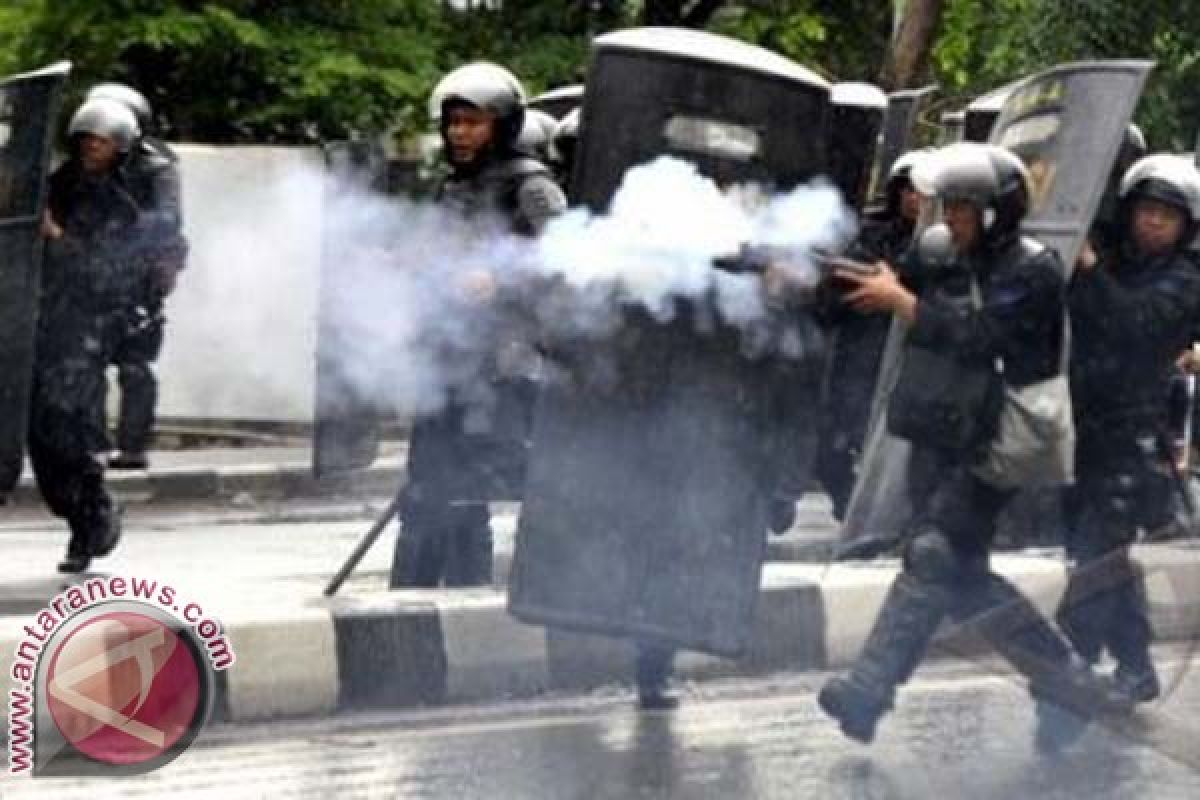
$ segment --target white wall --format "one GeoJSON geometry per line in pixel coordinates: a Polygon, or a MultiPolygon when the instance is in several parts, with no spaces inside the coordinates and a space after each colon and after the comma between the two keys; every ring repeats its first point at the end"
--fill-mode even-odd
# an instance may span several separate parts
{"type": "Polygon", "coordinates": [[[159,366],[161,392],[158,412],[161,417],[198,417],[220,419],[308,420],[312,418],[321,214],[321,157],[312,149],[176,145],[181,158],[185,227],[191,246],[188,266],[168,302],[166,341],[159,366]]]}

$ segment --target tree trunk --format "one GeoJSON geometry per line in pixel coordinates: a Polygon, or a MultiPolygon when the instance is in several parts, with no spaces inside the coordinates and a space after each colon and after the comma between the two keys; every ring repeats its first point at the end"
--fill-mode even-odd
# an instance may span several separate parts
{"type": "Polygon", "coordinates": [[[879,84],[888,91],[918,86],[922,83],[934,42],[944,5],[944,0],[896,0],[903,2],[885,62],[879,77],[879,84]]]}

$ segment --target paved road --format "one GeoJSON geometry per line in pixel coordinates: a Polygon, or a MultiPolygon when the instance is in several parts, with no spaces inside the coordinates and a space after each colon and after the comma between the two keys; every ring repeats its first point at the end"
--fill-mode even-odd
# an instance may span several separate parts
{"type": "MultiPolygon", "coordinates": [[[[284,503],[247,501],[246,505],[132,505],[126,513],[124,540],[112,556],[95,561],[92,568],[106,573],[156,578],[173,584],[220,610],[220,601],[244,601],[248,596],[307,602],[319,597],[323,586],[350,553],[387,501],[338,503],[327,499],[284,503]]],[[[0,580],[0,616],[29,614],[62,587],[53,570],[64,553],[67,540],[65,525],[41,509],[0,509],[0,544],[6,563],[4,579],[0,580]]],[[[386,589],[397,527],[394,523],[368,554],[344,590],[348,593],[386,589]]],[[[826,499],[813,495],[801,504],[797,527],[788,540],[800,546],[832,531],[826,499]]],[[[496,505],[493,520],[497,551],[511,554],[516,524],[515,506],[496,505]]]]}
{"type": "MultiPolygon", "coordinates": [[[[874,747],[849,744],[817,710],[812,695],[822,676],[787,676],[691,687],[685,708],[675,715],[637,715],[624,694],[548,698],[533,702],[211,730],[178,761],[157,773],[119,782],[97,779],[28,781],[0,777],[3,798],[205,797],[472,798],[524,798],[554,800],[625,798],[918,798],[992,800],[1035,798],[1106,800],[1200,798],[1200,738],[1191,729],[1200,719],[1200,672],[1186,674],[1178,691],[1147,717],[1146,731],[1091,730],[1074,750],[1053,760],[1032,752],[1033,718],[1024,691],[1010,679],[985,667],[953,665],[927,667],[904,693],[874,747]]],[[[1163,664],[1178,662],[1185,654],[1177,649],[1157,653],[1163,664]]]]}

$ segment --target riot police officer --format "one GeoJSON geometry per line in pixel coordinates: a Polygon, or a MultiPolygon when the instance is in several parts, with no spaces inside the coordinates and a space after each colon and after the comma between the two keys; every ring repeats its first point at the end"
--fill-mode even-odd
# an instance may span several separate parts
{"type": "Polygon", "coordinates": [[[1076,484],[1067,499],[1068,551],[1075,562],[1057,618],[1080,653],[1094,663],[1106,649],[1116,662],[1115,685],[1132,702],[1148,702],[1161,690],[1149,650],[1151,634],[1145,603],[1143,579],[1129,553],[1140,529],[1152,530],[1165,523],[1171,507],[1171,454],[1166,435],[1169,385],[1175,359],[1187,347],[1200,311],[1200,274],[1187,250],[1200,222],[1200,176],[1189,158],[1155,154],[1137,161],[1124,175],[1119,190],[1122,224],[1116,246],[1102,259],[1086,247],[1070,284],[1068,296],[1074,335],[1071,381],[1078,439],[1076,484]]]}
{"type": "Polygon", "coordinates": [[[105,369],[111,356],[114,331],[123,325],[124,299],[144,281],[144,244],[154,236],[155,221],[142,215],[121,174],[138,139],[136,117],[122,104],[103,98],[85,101],[69,122],[70,158],[51,176],[48,209],[42,228],[47,247],[39,316],[28,450],[40,491],[53,513],[67,520],[71,533],[67,556],[58,568],[63,572],[85,571],[92,557],[109,554],[119,538],[119,518],[113,499],[105,487],[102,454],[108,441],[103,423],[105,369]]]}
{"type": "MultiPolygon", "coordinates": [[[[392,587],[488,585],[492,579],[492,540],[487,503],[496,486],[522,484],[533,388],[529,378],[502,374],[501,359],[495,354],[463,371],[468,373],[452,390],[443,410],[416,419],[410,441],[408,472],[401,511],[402,532],[398,539],[390,582],[392,587]]],[[[475,63],[454,70],[437,85],[431,101],[431,116],[438,121],[449,173],[437,194],[439,204],[483,226],[500,218],[512,232],[533,236],[567,204],[546,166],[516,150],[525,115],[523,90],[514,75],[495,64],[475,63]]],[[[498,277],[483,270],[460,276],[465,293],[481,305],[494,301],[498,277]]],[[[503,347],[503,331],[494,331],[498,350],[503,347]]]]}
{"type": "Polygon", "coordinates": [[[166,296],[173,290],[178,273],[185,265],[187,246],[183,237],[178,158],[169,145],[154,136],[155,126],[151,107],[144,95],[131,87],[116,83],[103,83],[88,91],[87,99],[103,98],[120,103],[133,112],[138,122],[140,135],[122,169],[131,195],[143,213],[160,216],[163,234],[150,257],[153,268],[142,285],[127,298],[126,326],[113,334],[119,337],[113,348],[112,363],[116,366],[121,397],[117,425],[117,453],[108,464],[115,469],[145,469],[148,465],[146,454],[153,427],[158,388],[153,366],[162,349],[165,323],[164,306],[166,296]]]}
{"type": "MultiPolygon", "coordinates": [[[[834,518],[842,520],[855,483],[856,464],[861,454],[883,351],[891,324],[891,315],[886,313],[856,314],[840,303],[833,306],[829,320],[836,328],[831,350],[822,413],[822,430],[816,465],[817,476],[832,500],[834,518]]],[[[885,261],[896,264],[909,247],[920,208],[920,199],[912,184],[911,171],[920,153],[912,152],[898,158],[890,171],[886,186],[886,206],[866,218],[858,239],[847,252],[850,257],[866,262],[885,261]]]]}
{"type": "MultiPolygon", "coordinates": [[[[1083,728],[1078,719],[1061,711],[1062,695],[1088,691],[1090,700],[1107,699],[1065,642],[1010,582],[990,570],[989,552],[997,515],[1015,493],[986,483],[973,470],[979,456],[978,444],[956,449],[909,435],[915,448],[909,478],[919,502],[904,550],[903,570],[892,585],[860,655],[846,675],[830,680],[819,693],[820,707],[837,720],[846,735],[865,742],[873,738],[878,720],[892,705],[895,691],[917,667],[937,627],[948,614],[969,618],[986,610],[985,637],[1030,680],[1030,689],[1038,700],[1040,745],[1059,746],[1083,728]]],[[[876,276],[844,275],[856,288],[846,299],[863,313],[893,312],[911,324],[908,361],[918,347],[986,373],[998,357],[1004,360],[1006,382],[1017,387],[1048,379],[1059,372],[1064,324],[1062,270],[1056,254],[1018,232],[1029,197],[1029,177],[1023,163],[1008,151],[992,145],[956,144],[935,153],[917,169],[914,179],[923,194],[939,196],[955,254],[941,266],[919,247],[904,268],[912,287],[904,285],[890,268],[876,276]]]]}

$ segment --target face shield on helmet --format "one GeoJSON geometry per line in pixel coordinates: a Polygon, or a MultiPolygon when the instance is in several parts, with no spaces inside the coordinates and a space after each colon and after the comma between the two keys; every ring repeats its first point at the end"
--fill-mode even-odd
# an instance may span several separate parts
{"type": "Polygon", "coordinates": [[[86,95],[86,100],[102,98],[113,100],[127,107],[136,117],[140,131],[145,132],[151,129],[153,122],[152,108],[148,100],[142,93],[131,87],[120,83],[102,83],[91,88],[86,95]]]}
{"type": "Polygon", "coordinates": [[[114,100],[101,97],[85,101],[71,118],[68,128],[68,135],[72,138],[88,134],[112,140],[121,154],[128,154],[139,136],[139,128],[133,112],[123,104],[114,100]]]}
{"type": "Polygon", "coordinates": [[[1031,182],[1028,170],[1016,155],[997,145],[961,142],[939,149],[920,159],[914,166],[911,173],[913,184],[921,194],[938,198],[944,202],[962,201],[972,204],[980,213],[984,242],[995,241],[1015,233],[1028,208],[1031,182]]]}
{"type": "Polygon", "coordinates": [[[495,116],[497,145],[508,150],[515,146],[524,124],[526,93],[517,78],[508,70],[493,63],[479,62],[460,67],[447,74],[436,86],[430,98],[430,116],[445,136],[447,109],[458,103],[490,112],[495,116]]]}
{"type": "Polygon", "coordinates": [[[1118,194],[1121,206],[1120,223],[1138,247],[1153,250],[1165,250],[1193,246],[1200,228],[1200,173],[1191,158],[1172,154],[1156,154],[1140,159],[1124,174],[1119,187],[1118,194]],[[1134,209],[1137,199],[1154,200],[1179,210],[1183,215],[1183,228],[1175,236],[1168,232],[1140,229],[1135,225],[1134,209]]]}
{"type": "Polygon", "coordinates": [[[1123,176],[1119,189],[1119,196],[1124,202],[1140,197],[1149,197],[1174,206],[1183,211],[1192,223],[1200,221],[1200,173],[1190,158],[1169,154],[1156,154],[1140,159],[1123,176]]]}

